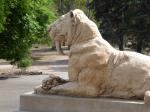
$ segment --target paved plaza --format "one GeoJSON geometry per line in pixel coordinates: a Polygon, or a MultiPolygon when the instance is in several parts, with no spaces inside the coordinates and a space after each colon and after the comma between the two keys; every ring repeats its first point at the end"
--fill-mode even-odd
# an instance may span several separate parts
{"type": "Polygon", "coordinates": [[[45,77],[48,77],[45,75],[39,75],[37,76],[20,76],[15,78],[11,78],[4,80],[0,80],[0,112],[14,112],[18,110],[19,108],[20,95],[27,92],[32,91],[35,86],[40,84],[42,79],[45,77]]]}
{"type": "MultiPolygon", "coordinates": [[[[68,78],[67,75],[68,59],[68,57],[66,56],[61,56],[59,55],[55,52],[50,52],[47,47],[43,49],[39,48],[39,49],[34,50],[32,54],[35,57],[33,58],[38,58],[28,70],[32,71],[41,72],[44,74],[40,75],[26,75],[16,76],[8,78],[1,78],[0,83],[0,112],[14,112],[18,111],[20,102],[20,95],[25,93],[28,92],[33,91],[33,88],[38,85],[41,84],[42,78],[43,80],[46,76],[47,78],[49,74],[56,74],[66,79],[68,78]]],[[[0,73],[9,71],[9,73],[13,72],[15,71],[13,66],[10,65],[6,62],[1,61],[0,64],[0,73]]]]}

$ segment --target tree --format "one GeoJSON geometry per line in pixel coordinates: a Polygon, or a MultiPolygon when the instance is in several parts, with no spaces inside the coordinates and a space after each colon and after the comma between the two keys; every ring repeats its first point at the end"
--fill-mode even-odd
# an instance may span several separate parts
{"type": "MultiPolygon", "coordinates": [[[[136,1],[132,1],[128,2],[128,7],[126,13],[127,11],[126,20],[127,27],[130,27],[127,30],[128,35],[132,35],[134,40],[136,41],[135,44],[135,46],[133,46],[136,50],[138,52],[142,52],[142,51],[145,47],[150,48],[150,31],[149,33],[150,25],[150,10],[149,6],[150,2],[149,0],[138,0],[136,1]]],[[[149,50],[150,52],[150,49],[149,50]]]]}
{"type": "Polygon", "coordinates": [[[124,10],[126,10],[126,8],[123,3],[125,2],[121,2],[124,0],[116,1],[118,0],[95,0],[93,1],[95,14],[96,19],[100,22],[100,29],[102,32],[103,37],[109,41],[113,40],[112,39],[116,41],[117,39],[117,42],[115,42],[119,45],[119,49],[122,50],[124,49],[124,35],[123,37],[124,31],[124,25],[123,27],[124,19],[124,14],[125,16],[124,10]]]}
{"type": "Polygon", "coordinates": [[[116,42],[118,40],[119,49],[122,50],[124,49],[125,41],[123,40],[127,40],[124,38],[129,36],[132,37],[132,40],[136,40],[135,45],[136,43],[136,50],[139,52],[141,52],[144,45],[148,45],[150,41],[149,40],[150,33],[149,33],[148,29],[150,29],[150,22],[149,24],[150,18],[150,9],[149,7],[150,1],[148,0],[107,0],[93,0],[92,5],[93,6],[92,9],[94,9],[95,13],[94,13],[97,20],[98,22],[99,20],[100,27],[99,27],[102,32],[103,37],[109,40],[115,39],[116,42]]]}
{"type": "Polygon", "coordinates": [[[64,14],[69,11],[74,9],[78,9],[77,8],[82,10],[86,13],[89,18],[91,13],[90,11],[89,4],[92,0],[59,0],[57,1],[58,7],[58,11],[60,14],[60,15],[64,14]]]}
{"type": "Polygon", "coordinates": [[[53,0],[47,0],[43,1],[39,0],[1,0],[0,3],[1,8],[0,13],[0,53],[1,51],[0,57],[1,59],[5,59],[11,61],[11,63],[16,64],[20,67],[25,67],[30,65],[31,63],[30,53],[30,49],[34,43],[35,43],[42,38],[46,37],[46,25],[53,21],[56,17],[54,13],[49,10],[49,3],[53,4],[53,0]]]}

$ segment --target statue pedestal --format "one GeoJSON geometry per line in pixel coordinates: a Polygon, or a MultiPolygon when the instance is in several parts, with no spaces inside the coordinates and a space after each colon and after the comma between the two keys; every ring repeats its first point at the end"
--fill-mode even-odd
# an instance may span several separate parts
{"type": "Polygon", "coordinates": [[[146,106],[143,101],[121,100],[119,99],[101,98],[79,98],[62,96],[54,95],[40,95],[34,94],[31,92],[20,96],[20,112],[150,112],[150,107],[146,106]]]}

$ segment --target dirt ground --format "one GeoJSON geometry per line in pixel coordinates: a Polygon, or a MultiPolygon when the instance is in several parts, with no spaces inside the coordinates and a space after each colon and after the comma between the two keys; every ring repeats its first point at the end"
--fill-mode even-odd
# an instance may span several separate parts
{"type": "MultiPolygon", "coordinates": [[[[59,71],[62,72],[62,73],[67,71],[68,65],[68,56],[66,55],[60,55],[55,51],[50,49],[49,47],[45,46],[39,46],[32,49],[32,55],[33,61],[32,66],[31,66],[24,72],[19,69],[15,66],[9,64],[9,62],[4,60],[0,60],[0,78],[11,77],[13,77],[17,75],[48,75],[52,73],[50,72],[56,73],[54,72],[58,73],[59,71]]],[[[65,51],[66,53],[67,55],[67,51],[65,51]]]]}

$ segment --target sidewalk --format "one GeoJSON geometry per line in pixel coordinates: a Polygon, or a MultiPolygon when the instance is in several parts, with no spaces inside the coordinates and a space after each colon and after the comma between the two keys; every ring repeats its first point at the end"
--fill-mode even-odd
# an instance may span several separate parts
{"type": "MultiPolygon", "coordinates": [[[[65,79],[69,78],[68,77],[67,75],[68,61],[68,57],[66,56],[61,56],[56,53],[58,52],[53,52],[48,49],[50,48],[38,48],[40,49],[33,50],[33,52],[32,54],[35,59],[36,57],[36,59],[33,64],[28,70],[31,71],[41,72],[44,74],[42,75],[38,75],[20,76],[14,76],[14,78],[11,78],[0,80],[0,112],[15,112],[19,110],[20,96],[21,94],[32,91],[34,87],[41,84],[42,79],[45,79],[43,78],[48,77],[48,74],[56,74],[61,77],[65,79]]],[[[9,71],[9,73],[11,73],[15,71],[16,69],[14,68],[6,62],[1,61],[0,64],[0,73],[1,73],[9,71]]]]}
{"type": "Polygon", "coordinates": [[[20,76],[16,78],[11,78],[4,80],[0,80],[0,112],[14,112],[18,110],[19,108],[20,95],[27,92],[32,91],[33,91],[33,88],[41,83],[41,80],[46,77],[48,76],[46,75],[39,75],[35,76],[20,76]]]}

